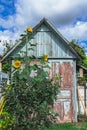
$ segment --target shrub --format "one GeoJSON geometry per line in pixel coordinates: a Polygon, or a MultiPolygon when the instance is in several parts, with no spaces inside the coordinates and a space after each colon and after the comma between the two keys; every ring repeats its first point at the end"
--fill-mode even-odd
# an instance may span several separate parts
{"type": "Polygon", "coordinates": [[[3,111],[1,116],[0,119],[0,130],[12,130],[12,127],[14,123],[13,117],[8,113],[4,111],[3,111]]]}

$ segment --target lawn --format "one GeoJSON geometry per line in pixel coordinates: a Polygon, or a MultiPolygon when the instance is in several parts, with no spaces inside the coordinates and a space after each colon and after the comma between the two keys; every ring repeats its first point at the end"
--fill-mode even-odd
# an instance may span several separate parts
{"type": "MultiPolygon", "coordinates": [[[[65,123],[63,124],[58,124],[54,125],[51,127],[47,129],[46,127],[44,130],[84,130],[79,128],[80,127],[76,127],[76,125],[71,123],[65,123]]],[[[87,129],[83,129],[86,130],[87,130],[87,129]]]]}

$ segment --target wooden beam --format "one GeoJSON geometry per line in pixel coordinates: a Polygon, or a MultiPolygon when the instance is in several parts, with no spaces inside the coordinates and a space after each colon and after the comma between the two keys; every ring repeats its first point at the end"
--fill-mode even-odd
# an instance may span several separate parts
{"type": "Polygon", "coordinates": [[[79,88],[78,89],[78,95],[83,107],[84,111],[86,114],[87,116],[87,108],[85,106],[85,102],[84,102],[80,93],[79,88]]]}

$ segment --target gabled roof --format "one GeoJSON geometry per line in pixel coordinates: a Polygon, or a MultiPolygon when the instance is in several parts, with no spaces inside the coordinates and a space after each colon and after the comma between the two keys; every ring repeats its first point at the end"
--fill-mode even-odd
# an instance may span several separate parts
{"type": "MultiPolygon", "coordinates": [[[[77,52],[70,46],[69,41],[65,38],[63,36],[53,25],[52,23],[47,20],[49,19],[44,18],[33,28],[33,32],[35,32],[43,23],[49,27],[55,34],[63,40],[66,45],[76,57],[80,60],[81,60],[81,58],[77,52]]],[[[8,57],[10,56],[8,55],[11,55],[13,51],[14,51],[18,48],[17,47],[22,43],[20,42],[14,46],[4,57],[3,55],[2,62],[8,57]]]]}

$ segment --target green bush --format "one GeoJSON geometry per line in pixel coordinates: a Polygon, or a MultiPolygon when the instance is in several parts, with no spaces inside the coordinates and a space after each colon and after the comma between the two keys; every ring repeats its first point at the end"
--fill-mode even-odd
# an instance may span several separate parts
{"type": "Polygon", "coordinates": [[[0,117],[0,130],[12,130],[12,127],[14,123],[13,117],[8,113],[4,111],[3,111],[1,116],[0,117]]]}

